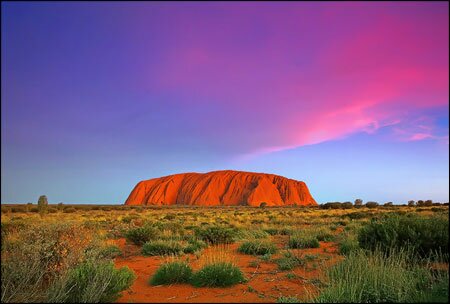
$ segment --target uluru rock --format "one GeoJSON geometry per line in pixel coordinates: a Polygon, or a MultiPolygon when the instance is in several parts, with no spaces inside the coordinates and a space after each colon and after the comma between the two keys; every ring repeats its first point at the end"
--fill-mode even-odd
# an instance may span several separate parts
{"type": "Polygon", "coordinates": [[[206,173],[183,173],[142,181],[137,184],[126,201],[124,205],[184,205],[207,206],[233,206],[238,205],[259,206],[263,201],[269,206],[300,205],[317,205],[304,182],[295,180],[272,174],[258,173],[226,170],[206,173]]]}

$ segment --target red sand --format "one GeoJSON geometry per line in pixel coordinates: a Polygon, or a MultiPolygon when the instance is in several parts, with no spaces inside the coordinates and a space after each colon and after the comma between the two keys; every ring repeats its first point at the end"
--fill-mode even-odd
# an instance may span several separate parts
{"type": "Polygon", "coordinates": [[[239,205],[260,206],[261,202],[266,202],[267,206],[300,205],[318,205],[312,197],[305,183],[272,174],[256,173],[226,170],[211,172],[203,174],[197,173],[183,173],[139,182],[133,190],[124,204],[129,205],[175,205],[173,204],[207,206],[230,205],[239,205]]]}
{"type": "MultiPolygon", "coordinates": [[[[164,257],[145,257],[140,255],[140,251],[137,246],[126,244],[123,239],[117,242],[124,252],[124,257],[117,258],[115,262],[116,267],[128,266],[135,272],[137,278],[129,290],[125,291],[118,302],[122,303],[141,302],[202,302],[206,303],[223,302],[275,302],[279,296],[295,296],[300,299],[306,300],[309,294],[316,294],[317,289],[310,280],[320,278],[320,270],[323,266],[327,267],[341,258],[336,255],[336,247],[334,243],[322,242],[320,248],[314,249],[295,250],[304,254],[318,254],[322,258],[329,257],[329,261],[324,259],[324,265],[312,270],[311,265],[315,263],[319,264],[318,261],[309,262],[307,268],[300,266],[291,271],[280,271],[274,262],[265,262],[254,256],[237,253],[238,244],[228,245],[228,255],[243,272],[248,282],[225,288],[197,288],[187,284],[180,284],[165,286],[152,286],[148,284],[149,279],[164,261],[164,257]],[[286,278],[286,273],[294,273],[298,276],[294,279],[286,278]],[[259,267],[251,267],[249,262],[259,260],[259,267]]],[[[198,261],[194,255],[188,255],[192,267],[195,271],[201,267],[202,257],[198,261]]],[[[211,247],[202,251],[202,256],[218,248],[211,247]]],[[[276,258],[280,255],[273,255],[272,259],[276,258]]]]}

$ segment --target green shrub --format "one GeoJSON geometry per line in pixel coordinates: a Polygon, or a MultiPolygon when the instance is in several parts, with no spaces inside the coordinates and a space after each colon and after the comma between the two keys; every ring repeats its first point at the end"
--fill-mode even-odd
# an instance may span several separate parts
{"type": "Polygon", "coordinates": [[[293,252],[289,251],[285,251],[282,257],[274,261],[277,263],[279,269],[284,271],[285,270],[291,270],[299,266],[304,266],[305,264],[305,260],[302,256],[294,254],[293,252]]]}
{"type": "MultiPolygon", "coordinates": [[[[419,302],[423,299],[438,299],[444,292],[438,288],[437,296],[431,291],[436,289],[436,282],[442,282],[442,278],[436,277],[429,271],[416,265],[411,265],[410,257],[410,253],[405,251],[393,251],[388,256],[384,253],[380,251],[367,251],[360,250],[350,253],[344,261],[337,265],[332,267],[328,272],[328,287],[323,290],[314,302],[323,303],[360,303],[403,302],[410,303],[419,302]]],[[[447,275],[446,289],[448,295],[448,270],[447,275]]]]}
{"type": "Polygon", "coordinates": [[[438,252],[448,253],[449,232],[449,222],[448,218],[438,216],[429,218],[411,214],[406,216],[391,215],[378,220],[374,220],[370,223],[362,227],[359,232],[358,239],[360,246],[365,249],[375,250],[379,248],[385,252],[389,252],[389,250],[408,247],[421,256],[426,257],[433,253],[438,252]]]}
{"type": "Polygon", "coordinates": [[[179,261],[171,262],[166,263],[159,267],[155,274],[151,278],[148,282],[152,285],[164,285],[178,283],[184,283],[189,281],[192,275],[192,270],[190,266],[185,262],[179,261]]]}
{"type": "Polygon", "coordinates": [[[90,261],[81,264],[75,268],[69,271],[67,278],[59,282],[51,287],[49,293],[49,302],[82,303],[115,302],[120,296],[120,292],[130,287],[135,278],[134,273],[127,267],[123,267],[119,269],[115,268],[112,262],[95,263],[90,261]]]}
{"type": "Polygon", "coordinates": [[[122,253],[121,249],[118,246],[114,245],[110,245],[100,250],[100,257],[108,258],[109,259],[114,258],[123,254],[122,253]]]}
{"type": "Polygon", "coordinates": [[[299,299],[295,297],[291,296],[287,296],[287,297],[282,296],[277,299],[276,303],[301,303],[299,299]]]}
{"type": "Polygon", "coordinates": [[[179,241],[171,240],[155,240],[157,241],[153,241],[145,243],[142,248],[142,254],[147,256],[164,255],[177,255],[182,253],[184,248],[184,247],[179,241]]]}
{"type": "Polygon", "coordinates": [[[264,229],[263,231],[270,235],[277,235],[278,233],[278,229],[274,228],[266,228],[268,229],[264,229]]]}
{"type": "Polygon", "coordinates": [[[334,239],[334,235],[329,232],[325,227],[320,227],[320,228],[315,230],[313,234],[315,235],[318,241],[327,241],[325,242],[333,241],[334,239]]]}
{"type": "Polygon", "coordinates": [[[200,270],[194,274],[191,281],[194,286],[199,287],[226,287],[234,285],[246,281],[240,269],[231,263],[225,262],[219,262],[217,263],[209,264],[205,266],[200,270]]]}
{"type": "Polygon", "coordinates": [[[241,244],[241,245],[238,249],[239,252],[247,254],[256,255],[272,254],[276,252],[278,250],[277,249],[276,245],[269,241],[255,240],[250,240],[241,244]]]}
{"type": "Polygon", "coordinates": [[[338,243],[338,245],[339,253],[343,255],[347,255],[354,251],[360,249],[359,244],[355,237],[347,236],[349,237],[342,238],[338,243]]]}
{"type": "Polygon", "coordinates": [[[65,207],[63,211],[65,213],[72,213],[76,212],[76,209],[73,207],[65,207]]]}
{"type": "Polygon", "coordinates": [[[183,251],[188,254],[190,253],[194,253],[207,247],[207,244],[204,242],[200,240],[194,239],[189,239],[188,242],[187,246],[184,247],[183,251]]]}
{"type": "Polygon", "coordinates": [[[129,230],[125,233],[125,238],[133,243],[137,245],[142,245],[147,242],[156,238],[158,231],[157,229],[151,226],[147,225],[142,227],[133,228],[129,230]]]}
{"type": "Polygon", "coordinates": [[[288,244],[288,247],[293,249],[304,248],[319,248],[320,244],[316,236],[312,235],[295,234],[290,236],[288,244]]]}
{"type": "Polygon", "coordinates": [[[206,242],[213,244],[229,243],[233,243],[237,232],[233,229],[221,226],[211,226],[204,228],[198,228],[195,232],[198,238],[199,238],[206,242]]]}

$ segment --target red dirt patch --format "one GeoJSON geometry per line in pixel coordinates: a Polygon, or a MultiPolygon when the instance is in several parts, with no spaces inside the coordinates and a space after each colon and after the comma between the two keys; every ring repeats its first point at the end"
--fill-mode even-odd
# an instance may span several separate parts
{"type": "Polygon", "coordinates": [[[209,255],[218,250],[223,253],[241,269],[248,281],[228,288],[197,288],[187,284],[181,284],[162,286],[152,286],[148,284],[149,279],[167,258],[161,257],[146,257],[135,254],[140,254],[137,246],[126,244],[123,239],[117,241],[118,246],[124,251],[124,257],[116,258],[115,263],[116,267],[127,266],[134,271],[137,277],[130,289],[123,292],[122,296],[117,302],[123,303],[142,302],[174,302],[200,302],[204,303],[221,302],[234,302],[238,303],[253,302],[275,302],[279,296],[294,296],[301,300],[306,300],[317,293],[317,285],[320,281],[321,269],[326,268],[342,258],[336,255],[336,244],[328,242],[321,242],[321,248],[297,250],[291,250],[297,253],[313,255],[317,255],[317,260],[308,263],[305,267],[301,266],[289,271],[280,271],[274,261],[280,254],[273,255],[271,260],[266,262],[254,256],[237,253],[238,243],[232,244],[225,247],[212,246],[204,250],[199,258],[194,255],[184,255],[182,259],[188,258],[194,271],[199,269],[204,261],[204,257],[209,255]],[[290,279],[286,277],[287,273],[296,274],[290,279]],[[259,261],[252,265],[251,261],[259,261]],[[322,265],[314,267],[314,263],[322,265]]]}

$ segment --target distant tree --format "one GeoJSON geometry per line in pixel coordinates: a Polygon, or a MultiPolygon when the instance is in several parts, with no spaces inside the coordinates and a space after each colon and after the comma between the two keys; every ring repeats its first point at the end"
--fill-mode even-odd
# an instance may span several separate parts
{"type": "Polygon", "coordinates": [[[344,209],[349,209],[353,208],[353,204],[349,201],[342,203],[341,207],[344,209]]]}
{"type": "Polygon", "coordinates": [[[323,209],[340,209],[342,208],[342,204],[339,202],[328,202],[323,205],[322,206],[323,209]]]}
{"type": "Polygon", "coordinates": [[[259,206],[261,208],[265,208],[267,205],[267,203],[265,202],[261,202],[259,206]]]}
{"type": "Polygon", "coordinates": [[[387,202],[383,205],[386,207],[392,207],[393,206],[393,202],[387,202]]]}
{"type": "Polygon", "coordinates": [[[363,202],[363,200],[361,199],[356,199],[354,203],[355,207],[359,207],[362,206],[363,202]]]}
{"type": "Polygon", "coordinates": [[[48,201],[46,196],[45,195],[41,195],[39,198],[38,203],[38,211],[40,215],[42,215],[48,212],[48,201]]]}
{"type": "Polygon", "coordinates": [[[409,200],[408,202],[408,206],[413,207],[415,206],[415,201],[413,200],[409,200]]]}
{"type": "Polygon", "coordinates": [[[25,208],[28,213],[31,209],[33,205],[31,202],[29,202],[27,203],[25,208]]]}
{"type": "Polygon", "coordinates": [[[424,206],[432,206],[433,205],[433,201],[431,200],[427,200],[424,202],[424,206]]]}
{"type": "Polygon", "coordinates": [[[376,202],[370,201],[368,202],[364,205],[368,208],[376,208],[380,205],[376,202]]]}
{"type": "Polygon", "coordinates": [[[58,203],[57,208],[58,210],[62,211],[64,208],[63,202],[59,202],[61,203],[58,203]]]}
{"type": "Polygon", "coordinates": [[[418,200],[417,202],[417,206],[421,207],[424,206],[424,201],[422,200],[418,200]]]}

